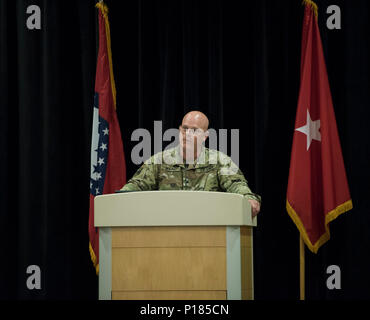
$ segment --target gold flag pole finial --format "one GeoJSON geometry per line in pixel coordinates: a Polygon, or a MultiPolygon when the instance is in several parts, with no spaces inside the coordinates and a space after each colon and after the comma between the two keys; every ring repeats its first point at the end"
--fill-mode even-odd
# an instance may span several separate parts
{"type": "Polygon", "coordinates": [[[316,19],[318,18],[318,7],[316,3],[314,1],[310,0],[303,0],[303,4],[306,5],[312,6],[311,7],[311,8],[314,12],[316,19]]]}
{"type": "Polygon", "coordinates": [[[100,1],[96,3],[95,7],[99,9],[101,9],[102,13],[106,19],[107,17],[108,12],[108,8],[107,5],[103,2],[105,1],[101,0],[100,1]]]}
{"type": "Polygon", "coordinates": [[[104,17],[107,17],[108,13],[108,8],[106,4],[105,4],[103,0],[101,0],[95,4],[95,7],[99,9],[101,9],[102,13],[103,13],[104,17]]]}

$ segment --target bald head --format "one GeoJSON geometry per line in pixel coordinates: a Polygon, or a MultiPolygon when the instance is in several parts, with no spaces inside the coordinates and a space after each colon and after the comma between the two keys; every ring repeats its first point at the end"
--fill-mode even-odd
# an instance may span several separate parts
{"type": "Polygon", "coordinates": [[[188,163],[192,161],[197,158],[202,149],[202,145],[208,137],[208,127],[209,123],[208,119],[205,114],[199,111],[191,111],[184,116],[180,127],[179,136],[180,146],[181,146],[180,150],[183,157],[188,163]],[[192,129],[194,133],[188,133],[188,129],[192,129]]]}
{"type": "Polygon", "coordinates": [[[183,117],[182,124],[184,126],[195,129],[198,128],[203,130],[206,131],[208,130],[209,121],[206,115],[203,113],[199,111],[193,111],[189,112],[183,117]]]}

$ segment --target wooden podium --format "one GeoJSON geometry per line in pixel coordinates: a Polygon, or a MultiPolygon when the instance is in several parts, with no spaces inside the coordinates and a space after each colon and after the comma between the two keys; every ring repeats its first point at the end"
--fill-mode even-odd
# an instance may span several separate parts
{"type": "Polygon", "coordinates": [[[103,195],[95,197],[95,226],[99,228],[99,299],[170,300],[253,299],[253,236],[252,227],[257,225],[257,219],[251,217],[250,203],[241,195],[228,193],[197,191],[152,191],[148,192],[134,192],[103,195]]]}

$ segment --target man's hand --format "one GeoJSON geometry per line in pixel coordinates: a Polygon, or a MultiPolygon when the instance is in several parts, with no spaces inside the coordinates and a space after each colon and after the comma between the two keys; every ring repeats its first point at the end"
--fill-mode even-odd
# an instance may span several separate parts
{"type": "Polygon", "coordinates": [[[250,202],[252,211],[252,217],[255,217],[260,211],[260,204],[257,200],[249,199],[247,200],[250,202]]]}

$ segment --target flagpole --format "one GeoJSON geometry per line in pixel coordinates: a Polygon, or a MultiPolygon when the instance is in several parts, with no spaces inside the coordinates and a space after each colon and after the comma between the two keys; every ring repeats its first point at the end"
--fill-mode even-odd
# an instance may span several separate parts
{"type": "Polygon", "coordinates": [[[304,242],[302,237],[300,235],[300,300],[305,300],[305,247],[304,242]]]}

